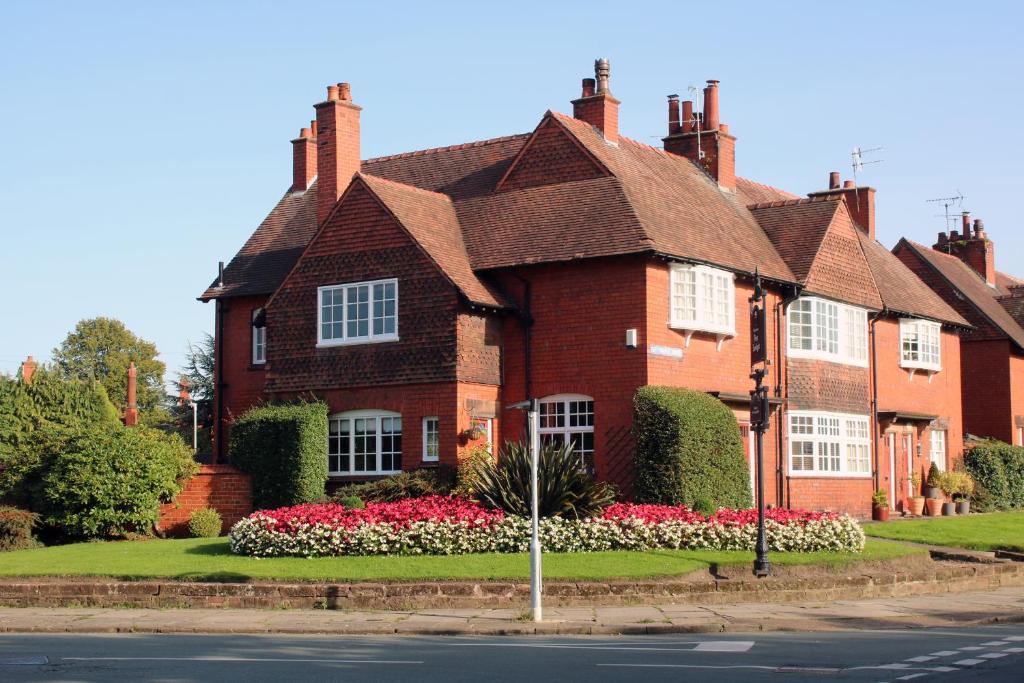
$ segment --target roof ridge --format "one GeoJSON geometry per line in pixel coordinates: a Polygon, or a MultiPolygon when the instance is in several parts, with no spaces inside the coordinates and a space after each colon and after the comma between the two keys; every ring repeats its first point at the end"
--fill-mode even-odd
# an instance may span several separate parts
{"type": "Polygon", "coordinates": [[[365,159],[361,163],[379,162],[414,157],[443,152],[474,148],[519,139],[524,139],[529,137],[530,133],[521,133],[469,142],[401,153],[365,159]]]}
{"type": "Polygon", "coordinates": [[[758,202],[746,205],[748,209],[756,209],[775,208],[825,202],[837,202],[842,201],[842,197],[836,196],[816,196],[814,197],[809,197],[763,202],[758,202]]]}
{"type": "Polygon", "coordinates": [[[356,175],[363,178],[372,178],[374,182],[379,182],[397,186],[404,189],[413,191],[417,193],[439,197],[452,203],[452,198],[448,195],[408,184],[399,182],[369,173],[359,171],[356,175]]]}
{"type": "Polygon", "coordinates": [[[795,199],[799,199],[800,197],[791,192],[778,187],[757,181],[741,176],[736,176],[737,180],[741,180],[756,186],[770,190],[787,195],[791,195],[795,199]]]}

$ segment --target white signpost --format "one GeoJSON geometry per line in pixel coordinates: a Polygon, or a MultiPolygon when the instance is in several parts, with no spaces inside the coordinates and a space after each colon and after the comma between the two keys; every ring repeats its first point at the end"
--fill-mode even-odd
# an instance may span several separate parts
{"type": "Polygon", "coordinates": [[[511,405],[510,408],[526,409],[531,465],[531,524],[530,569],[531,605],[532,618],[534,622],[542,622],[542,548],[539,536],[538,494],[538,464],[540,451],[539,416],[539,402],[536,398],[511,405]]]}

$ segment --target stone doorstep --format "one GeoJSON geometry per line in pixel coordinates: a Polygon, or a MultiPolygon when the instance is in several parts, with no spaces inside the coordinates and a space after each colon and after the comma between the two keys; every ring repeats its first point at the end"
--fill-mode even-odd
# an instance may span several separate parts
{"type": "MultiPolygon", "coordinates": [[[[340,609],[399,609],[525,607],[530,590],[527,583],[457,581],[453,582],[310,584],[261,582],[251,583],[213,583],[161,581],[46,580],[0,581],[0,606],[182,607],[340,609]]],[[[680,581],[546,582],[545,597],[550,606],[630,605],[672,602],[677,604],[778,603],[939,594],[1024,585],[1024,563],[1004,562],[997,564],[966,564],[913,572],[801,577],[785,576],[764,581],[745,578],[680,581]]]]}

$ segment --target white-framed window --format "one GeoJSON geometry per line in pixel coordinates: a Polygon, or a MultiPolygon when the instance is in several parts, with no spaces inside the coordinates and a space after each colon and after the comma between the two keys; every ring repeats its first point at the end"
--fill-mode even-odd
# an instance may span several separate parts
{"type": "Polygon", "coordinates": [[[318,287],[318,346],[327,346],[358,343],[393,341],[398,340],[398,281],[390,279],[318,287]]]}
{"type": "Polygon", "coordinates": [[[439,460],[439,417],[424,417],[422,427],[423,451],[423,461],[435,462],[439,460]]]}
{"type": "Polygon", "coordinates": [[[693,331],[703,331],[729,336],[735,336],[735,310],[734,275],[730,272],[701,265],[672,264],[670,268],[670,324],[672,328],[693,331]]]}
{"type": "Polygon", "coordinates": [[[901,356],[901,367],[914,368],[937,371],[941,370],[941,325],[935,322],[912,319],[900,319],[901,356]]]}
{"type": "Polygon", "coordinates": [[[868,416],[812,411],[789,412],[790,473],[794,476],[825,476],[866,477],[871,476],[871,455],[869,429],[869,420],[868,416]]]}
{"type": "Polygon", "coordinates": [[[543,443],[549,443],[560,446],[571,442],[574,455],[578,456],[582,465],[592,471],[594,466],[593,460],[594,450],[594,399],[588,396],[564,394],[543,398],[540,402],[540,436],[543,443]]]}
{"type": "Polygon", "coordinates": [[[931,429],[929,432],[929,454],[931,463],[935,463],[939,470],[946,470],[946,459],[947,455],[946,446],[946,430],[931,429]]]}
{"type": "Polygon", "coordinates": [[[867,309],[813,297],[802,297],[788,305],[788,348],[790,356],[796,358],[811,358],[867,367],[868,363],[867,322],[867,309]]]}
{"type": "Polygon", "coordinates": [[[396,474],[402,470],[402,419],[399,413],[375,410],[357,410],[336,414],[329,419],[328,442],[328,474],[345,476],[371,474],[396,474]]]}
{"type": "Polygon", "coordinates": [[[260,318],[264,318],[264,312],[262,308],[253,311],[252,318],[252,354],[251,358],[253,364],[264,364],[266,361],[266,330],[265,321],[260,318]]]}

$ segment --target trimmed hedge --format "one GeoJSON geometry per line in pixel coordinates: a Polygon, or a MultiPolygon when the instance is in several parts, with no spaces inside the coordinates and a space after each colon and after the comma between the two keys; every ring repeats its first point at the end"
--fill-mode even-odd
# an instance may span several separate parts
{"type": "Polygon", "coordinates": [[[991,439],[966,450],[964,454],[964,466],[974,479],[976,486],[973,503],[976,510],[986,511],[1024,508],[1024,448],[991,439]]]}
{"type": "Polygon", "coordinates": [[[328,407],[324,402],[300,402],[259,406],[251,409],[235,420],[231,428],[230,449],[231,462],[252,477],[254,505],[257,509],[274,508],[317,501],[324,497],[328,474],[327,459],[328,407]]]}
{"type": "Polygon", "coordinates": [[[37,515],[28,511],[8,506],[0,506],[0,551],[7,551],[18,550],[36,547],[38,543],[33,536],[33,529],[37,521],[37,515]]]}
{"type": "Polygon", "coordinates": [[[737,422],[732,412],[724,403],[705,393],[676,387],[646,386],[637,390],[634,399],[634,429],[637,441],[634,472],[634,496],[637,502],[687,506],[691,508],[698,502],[724,508],[745,508],[751,505],[749,474],[743,453],[742,441],[737,422]]]}
{"type": "Polygon", "coordinates": [[[222,531],[223,525],[222,518],[219,512],[215,509],[206,507],[194,510],[191,515],[188,526],[189,536],[195,538],[212,538],[219,537],[222,531]]]}

